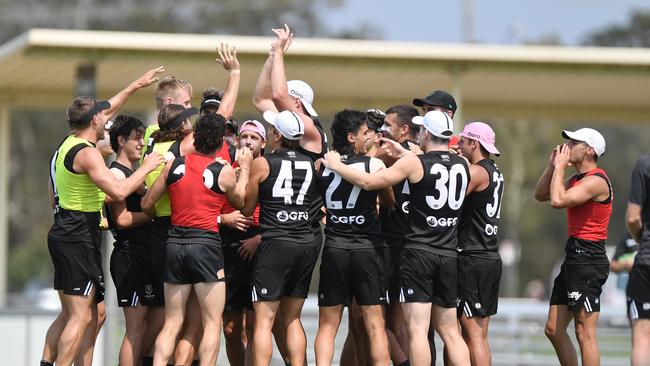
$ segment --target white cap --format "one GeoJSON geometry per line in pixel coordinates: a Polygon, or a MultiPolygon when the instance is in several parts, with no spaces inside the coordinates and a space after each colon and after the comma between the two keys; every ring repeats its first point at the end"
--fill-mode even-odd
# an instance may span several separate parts
{"type": "Polygon", "coordinates": [[[318,115],[312,106],[314,98],[314,93],[312,88],[305,82],[301,80],[288,80],[287,85],[289,95],[295,97],[299,99],[306,110],[311,116],[318,116],[318,115]]]}
{"type": "Polygon", "coordinates": [[[277,113],[270,110],[263,113],[263,118],[277,129],[280,134],[285,138],[291,140],[298,140],[303,137],[305,128],[302,118],[296,113],[291,111],[284,111],[277,113]]]}
{"type": "Polygon", "coordinates": [[[422,125],[434,136],[444,139],[450,139],[453,134],[453,120],[444,112],[435,110],[437,111],[430,111],[423,116],[417,116],[412,118],[412,122],[417,125],[422,125]]]}
{"type": "Polygon", "coordinates": [[[593,148],[597,156],[601,156],[605,151],[606,145],[604,137],[599,132],[594,129],[590,128],[583,128],[573,131],[563,130],[562,135],[565,138],[583,142],[593,148]]]}

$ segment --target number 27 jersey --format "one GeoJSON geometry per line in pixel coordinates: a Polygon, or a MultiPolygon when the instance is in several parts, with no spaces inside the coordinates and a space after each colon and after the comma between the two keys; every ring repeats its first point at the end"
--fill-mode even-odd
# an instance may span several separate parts
{"type": "Polygon", "coordinates": [[[309,213],[310,204],[316,192],[315,185],[316,177],[315,170],[312,160],[305,155],[293,150],[279,149],[270,154],[264,155],[263,158],[267,160],[270,169],[268,177],[260,183],[258,200],[260,205],[260,228],[263,240],[274,239],[280,239],[291,242],[313,244],[314,240],[309,213]]]}
{"type": "Polygon", "coordinates": [[[411,196],[410,211],[411,230],[406,237],[405,247],[426,250],[437,254],[456,257],[458,225],[462,207],[470,178],[469,170],[466,160],[447,151],[432,151],[418,156],[423,168],[423,177],[418,183],[409,182],[411,196]]]}

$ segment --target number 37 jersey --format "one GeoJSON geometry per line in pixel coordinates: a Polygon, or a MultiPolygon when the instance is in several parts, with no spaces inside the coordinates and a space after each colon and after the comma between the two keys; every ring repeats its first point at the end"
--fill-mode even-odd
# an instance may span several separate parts
{"type": "Polygon", "coordinates": [[[411,196],[410,211],[411,230],[406,237],[405,247],[426,250],[437,254],[449,256],[456,256],[458,226],[462,207],[470,178],[469,170],[466,160],[446,151],[433,151],[418,156],[423,168],[423,177],[418,183],[409,182],[411,196]]]}
{"type": "Polygon", "coordinates": [[[312,160],[305,155],[293,150],[279,149],[270,154],[264,155],[263,158],[267,160],[270,169],[268,177],[260,183],[258,200],[260,205],[260,227],[263,239],[280,239],[291,242],[313,244],[314,238],[311,229],[311,220],[309,213],[310,204],[316,192],[315,184],[316,178],[315,170],[312,160]]]}

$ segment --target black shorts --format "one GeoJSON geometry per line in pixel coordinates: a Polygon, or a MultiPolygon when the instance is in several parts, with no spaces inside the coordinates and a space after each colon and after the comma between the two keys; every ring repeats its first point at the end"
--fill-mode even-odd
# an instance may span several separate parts
{"type": "Polygon", "coordinates": [[[259,301],[278,301],[282,297],[293,297],[306,298],[308,293],[312,274],[321,247],[313,244],[302,244],[270,239],[262,242],[258,248],[254,267],[252,297],[254,302],[259,301]]]}
{"type": "Polygon", "coordinates": [[[555,279],[550,301],[550,305],[567,305],[570,311],[577,312],[583,305],[587,312],[600,312],[600,295],[602,291],[602,287],[606,281],[609,273],[609,263],[576,264],[566,263],[566,261],[562,264],[560,272],[555,279]]]}
{"type": "Polygon", "coordinates": [[[640,319],[650,319],[650,265],[644,264],[639,264],[635,263],[630,273],[628,289],[628,314],[631,320],[640,319]]]}
{"type": "Polygon", "coordinates": [[[424,250],[409,248],[402,249],[401,264],[401,280],[400,297],[399,299],[401,303],[422,302],[429,302],[447,308],[455,308],[457,296],[457,257],[445,256],[437,254],[424,250]]]}
{"type": "Polygon", "coordinates": [[[460,255],[458,258],[458,294],[459,298],[458,313],[470,318],[475,316],[480,317],[485,317],[493,315],[497,313],[499,289],[499,285],[502,272],[502,263],[500,259],[494,259],[460,255]]]}
{"type": "Polygon", "coordinates": [[[145,295],[148,306],[164,306],[164,272],[166,244],[169,230],[171,226],[171,217],[156,217],[151,225],[149,236],[150,265],[152,272],[150,276],[151,281],[150,285],[145,285],[145,295]]]}
{"type": "Polygon", "coordinates": [[[104,284],[101,255],[99,244],[84,238],[72,239],[68,238],[64,239],[50,236],[48,234],[48,248],[54,267],[54,290],[62,290],[65,295],[74,295],[87,296],[95,289],[95,301],[98,303],[104,300],[104,284]]]}
{"type": "Polygon", "coordinates": [[[399,303],[400,285],[400,273],[401,253],[403,248],[403,244],[401,240],[397,239],[396,240],[386,241],[384,244],[383,263],[384,269],[384,285],[388,292],[388,303],[399,303]],[[399,245],[395,243],[399,241],[399,245]]]}
{"type": "Polygon", "coordinates": [[[252,310],[252,304],[251,295],[253,272],[253,262],[243,260],[238,253],[240,246],[226,245],[223,248],[223,252],[225,264],[226,296],[226,302],[224,312],[235,312],[239,313],[246,309],[252,310]]]}
{"type": "Polygon", "coordinates": [[[216,282],[225,280],[224,276],[219,277],[218,272],[224,268],[224,261],[221,243],[217,241],[213,244],[200,243],[192,244],[175,242],[169,238],[166,247],[165,282],[173,284],[192,284],[204,282],[216,282]]]}
{"type": "Polygon", "coordinates": [[[353,296],[358,305],[377,305],[386,304],[386,292],[384,288],[382,255],[380,251],[384,248],[379,247],[375,249],[358,249],[352,250],[336,248],[325,246],[323,250],[321,261],[318,306],[350,305],[353,296]]]}
{"type": "Polygon", "coordinates": [[[143,243],[116,243],[110,258],[110,272],[116,287],[118,307],[131,307],[139,305],[149,305],[150,301],[154,299],[152,292],[153,288],[152,284],[153,280],[152,263],[149,253],[149,248],[147,244],[143,243]]]}

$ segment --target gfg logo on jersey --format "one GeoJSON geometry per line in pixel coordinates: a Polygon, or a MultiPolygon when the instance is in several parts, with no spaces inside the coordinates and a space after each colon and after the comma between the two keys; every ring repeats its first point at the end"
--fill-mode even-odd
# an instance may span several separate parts
{"type": "Polygon", "coordinates": [[[458,219],[457,217],[449,218],[437,218],[433,216],[428,216],[426,219],[428,225],[432,227],[447,227],[456,226],[458,219]]]}
{"type": "Polygon", "coordinates": [[[290,221],[288,220],[295,221],[300,221],[305,220],[305,221],[309,219],[309,215],[307,211],[302,211],[298,212],[294,211],[289,212],[285,211],[279,211],[276,215],[278,221],[283,222],[290,221]]]}
{"type": "Polygon", "coordinates": [[[410,202],[411,201],[405,201],[401,206],[401,208],[404,213],[409,214],[410,202]]]}
{"type": "Polygon", "coordinates": [[[485,233],[490,236],[495,235],[497,235],[498,230],[498,226],[489,224],[486,224],[485,229],[485,233]]]}
{"type": "Polygon", "coordinates": [[[365,223],[365,218],[363,215],[353,216],[355,215],[347,216],[339,216],[333,215],[329,218],[333,223],[350,224],[354,224],[361,225],[365,223]]]}

